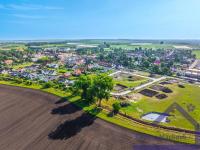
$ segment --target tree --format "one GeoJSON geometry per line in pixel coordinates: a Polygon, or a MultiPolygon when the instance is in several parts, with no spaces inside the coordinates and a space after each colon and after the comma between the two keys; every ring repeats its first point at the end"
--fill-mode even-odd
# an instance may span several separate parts
{"type": "Polygon", "coordinates": [[[112,106],[113,107],[113,111],[116,115],[118,113],[121,107],[119,102],[115,102],[112,106]]]}
{"type": "Polygon", "coordinates": [[[46,89],[52,87],[52,83],[50,82],[45,82],[43,85],[43,89],[46,89]]]}
{"type": "Polygon", "coordinates": [[[152,73],[159,74],[160,72],[159,67],[155,65],[152,67],[152,73]]]}
{"type": "Polygon", "coordinates": [[[37,62],[44,65],[50,62],[51,62],[51,58],[50,58],[46,56],[45,56],[41,58],[37,61],[37,62]]]}
{"type": "Polygon", "coordinates": [[[151,65],[150,64],[147,60],[145,60],[142,65],[143,65],[143,67],[147,68],[151,65]]]}
{"type": "Polygon", "coordinates": [[[98,105],[100,108],[101,104],[102,99],[104,99],[108,100],[110,96],[110,93],[113,88],[113,84],[112,79],[111,77],[104,74],[99,74],[101,75],[96,76],[94,79],[93,87],[94,95],[97,99],[98,101],[98,105]]]}
{"type": "Polygon", "coordinates": [[[82,94],[81,92],[81,98],[85,100],[87,99],[89,93],[88,92],[89,88],[91,87],[92,81],[90,77],[86,75],[81,75],[77,81],[76,81],[74,85],[75,89],[79,90],[77,91],[81,90],[82,94]]]}
{"type": "Polygon", "coordinates": [[[160,44],[164,44],[164,41],[161,41],[160,44]]]}
{"type": "Polygon", "coordinates": [[[87,93],[86,97],[87,95],[86,101],[91,104],[92,103],[96,102],[95,101],[95,97],[94,93],[95,91],[94,90],[94,86],[92,83],[91,86],[87,89],[87,93]]]}

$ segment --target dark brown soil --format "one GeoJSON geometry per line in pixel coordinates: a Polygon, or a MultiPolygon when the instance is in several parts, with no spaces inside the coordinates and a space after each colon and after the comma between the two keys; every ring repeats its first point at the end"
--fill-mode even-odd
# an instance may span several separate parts
{"type": "Polygon", "coordinates": [[[155,97],[159,99],[164,99],[168,97],[168,96],[164,94],[160,94],[155,97]]]}
{"type": "Polygon", "coordinates": [[[91,116],[85,113],[80,109],[73,105],[53,95],[34,90],[0,85],[0,149],[3,150],[53,150],[121,150],[133,150],[134,145],[141,144],[160,145],[168,145],[173,143],[162,139],[139,133],[108,123],[100,119],[91,116]]]}
{"type": "Polygon", "coordinates": [[[152,97],[158,94],[159,92],[148,89],[145,89],[139,92],[139,93],[143,95],[148,97],[152,97]]]}
{"type": "Polygon", "coordinates": [[[121,84],[117,84],[114,86],[114,90],[118,91],[118,92],[122,91],[127,88],[129,87],[126,86],[121,84]]]}
{"type": "Polygon", "coordinates": [[[157,91],[161,91],[166,93],[170,93],[174,92],[170,89],[166,87],[159,85],[154,85],[150,87],[152,89],[157,91]]]}
{"type": "Polygon", "coordinates": [[[164,81],[159,84],[164,85],[165,85],[172,84],[166,81],[164,81]]]}

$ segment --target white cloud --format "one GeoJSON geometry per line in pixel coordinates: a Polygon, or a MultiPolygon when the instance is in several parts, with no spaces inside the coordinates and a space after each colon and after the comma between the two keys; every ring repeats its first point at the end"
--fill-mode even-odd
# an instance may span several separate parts
{"type": "Polygon", "coordinates": [[[4,5],[0,4],[0,8],[8,9],[13,10],[62,10],[65,8],[61,7],[51,6],[42,5],[24,4],[14,4],[4,5]]]}
{"type": "Polygon", "coordinates": [[[13,14],[11,15],[18,18],[27,19],[43,19],[46,17],[42,16],[31,15],[19,14],[13,14]]]}

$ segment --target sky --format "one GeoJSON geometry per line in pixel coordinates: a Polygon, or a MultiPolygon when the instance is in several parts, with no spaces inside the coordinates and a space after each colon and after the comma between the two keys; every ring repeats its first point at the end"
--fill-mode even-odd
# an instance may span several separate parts
{"type": "Polygon", "coordinates": [[[200,39],[200,0],[0,0],[0,40],[8,40],[55,39],[200,39]]]}

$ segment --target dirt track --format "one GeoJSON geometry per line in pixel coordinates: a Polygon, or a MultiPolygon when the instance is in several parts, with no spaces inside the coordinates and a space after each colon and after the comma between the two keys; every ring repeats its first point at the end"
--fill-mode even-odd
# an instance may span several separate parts
{"type": "Polygon", "coordinates": [[[120,150],[133,149],[134,145],[139,144],[149,144],[158,145],[163,144],[167,145],[173,143],[146,135],[128,130],[106,122],[100,119],[92,117],[84,113],[78,108],[67,102],[59,103],[59,97],[49,94],[34,90],[0,85],[0,150],[32,150],[30,149],[39,150],[77,150],[81,149],[98,150],[120,150]]]}

